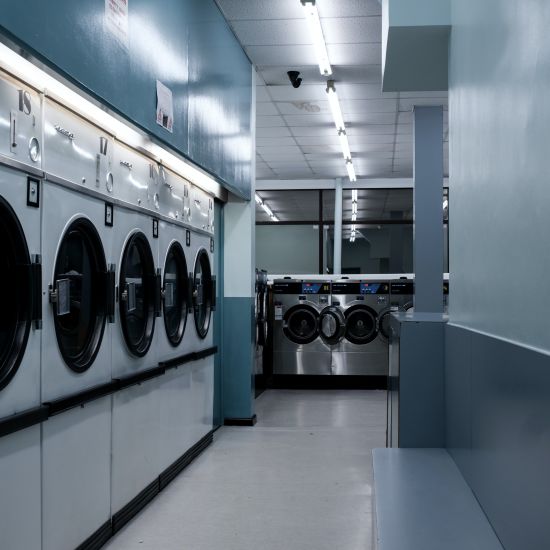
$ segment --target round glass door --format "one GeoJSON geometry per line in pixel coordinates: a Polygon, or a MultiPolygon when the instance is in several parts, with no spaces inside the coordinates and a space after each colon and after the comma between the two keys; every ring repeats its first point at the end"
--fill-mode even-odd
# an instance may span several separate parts
{"type": "Polygon", "coordinates": [[[167,337],[171,345],[175,347],[181,343],[185,330],[187,322],[187,315],[189,294],[187,265],[183,249],[179,243],[175,242],[169,248],[165,264],[162,296],[163,296],[164,321],[167,337]]]}
{"type": "Polygon", "coordinates": [[[150,246],[146,237],[143,233],[139,232],[132,235],[126,245],[122,259],[119,284],[120,300],[119,298],[121,324],[125,341],[131,353],[141,358],[148,352],[153,337],[155,321],[155,266],[150,246]]]}
{"type": "Polygon", "coordinates": [[[391,310],[387,310],[379,316],[378,329],[380,334],[384,340],[389,341],[391,333],[391,328],[390,324],[391,318],[391,310]]]}
{"type": "Polygon", "coordinates": [[[54,322],[59,349],[68,367],[77,372],[84,372],[91,366],[100,348],[106,321],[106,296],[101,276],[106,272],[107,266],[100,237],[96,229],[90,221],[81,217],[70,224],[61,241],[55,264],[53,289],[55,293],[54,322]]]}
{"type": "Polygon", "coordinates": [[[332,345],[339,343],[345,335],[346,325],[346,321],[344,315],[338,306],[328,306],[320,313],[320,331],[321,337],[325,343],[332,345]]]}
{"type": "Polygon", "coordinates": [[[301,304],[289,308],[284,317],[283,321],[283,333],[293,342],[299,344],[307,344],[312,342],[319,336],[319,312],[313,307],[306,304],[301,304]]]}
{"type": "Polygon", "coordinates": [[[30,329],[32,283],[30,276],[30,259],[27,245],[23,230],[13,210],[4,199],[0,196],[0,230],[2,237],[0,241],[0,269],[2,273],[4,282],[4,290],[3,303],[0,312],[0,390],[7,386],[17,371],[21,363],[28,340],[30,329]]]}
{"type": "Polygon", "coordinates": [[[206,338],[210,326],[213,298],[212,294],[213,290],[213,283],[210,262],[208,255],[205,249],[201,249],[198,254],[195,264],[194,275],[194,288],[193,292],[194,304],[194,316],[196,329],[201,339],[206,338]]]}
{"type": "Polygon", "coordinates": [[[355,344],[362,345],[366,344],[374,340],[377,335],[377,315],[375,311],[369,307],[364,305],[355,305],[346,310],[345,314],[346,322],[346,331],[345,335],[346,339],[355,344]]]}

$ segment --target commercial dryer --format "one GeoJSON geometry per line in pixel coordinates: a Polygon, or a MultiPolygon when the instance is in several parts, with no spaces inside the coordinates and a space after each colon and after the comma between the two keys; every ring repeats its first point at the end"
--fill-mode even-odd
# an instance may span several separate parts
{"type": "Polygon", "coordinates": [[[390,307],[390,284],[386,281],[351,281],[345,280],[332,282],[332,305],[341,308],[345,324],[344,334],[332,348],[332,374],[339,375],[384,376],[388,371],[388,344],[386,340],[380,337],[380,320],[388,311],[390,307]]]}
{"type": "Polygon", "coordinates": [[[113,141],[105,132],[77,117],[51,100],[45,100],[45,115],[44,166],[46,173],[42,194],[43,309],[44,313],[41,385],[42,401],[50,404],[54,416],[42,425],[43,519],[43,550],[68,550],[76,547],[109,521],[110,512],[111,400],[111,396],[103,397],[80,406],[78,396],[111,381],[111,323],[114,297],[113,256],[113,225],[109,214],[111,207],[111,160],[113,141]],[[74,514],[74,508],[86,509],[86,514],[74,514]]]}
{"type": "MultiPolygon", "coordinates": [[[[159,271],[160,201],[157,165],[153,160],[117,141],[114,148],[113,165],[115,206],[113,220],[115,235],[113,246],[116,263],[117,305],[112,347],[113,377],[123,384],[132,376],[140,375],[158,366],[158,335],[164,330],[161,314],[161,275],[159,271]]],[[[111,507],[115,529],[122,524],[123,508],[140,495],[151,495],[160,470],[160,378],[156,377],[138,384],[131,384],[113,395],[112,437],[112,480],[111,507]]]]}
{"type": "Polygon", "coordinates": [[[0,511],[0,545],[11,550],[24,550],[41,547],[41,515],[40,424],[20,430],[10,429],[10,423],[23,420],[28,410],[40,414],[41,281],[40,270],[41,240],[41,158],[42,132],[41,99],[38,93],[4,74],[0,74],[0,236],[0,262],[3,285],[0,332],[0,511]]]}
{"type": "Polygon", "coordinates": [[[278,279],[273,282],[273,301],[274,305],[273,320],[273,375],[331,375],[331,349],[330,344],[325,342],[321,334],[321,324],[320,320],[322,311],[330,305],[331,286],[329,281],[314,281],[286,279],[278,279]]]}

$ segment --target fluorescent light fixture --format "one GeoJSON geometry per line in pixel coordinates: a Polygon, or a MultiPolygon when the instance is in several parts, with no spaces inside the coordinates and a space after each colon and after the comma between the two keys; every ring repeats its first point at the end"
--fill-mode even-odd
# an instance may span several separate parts
{"type": "Polygon", "coordinates": [[[353,214],[357,215],[358,211],[358,206],[357,202],[353,202],[352,205],[352,216],[353,214]]]}
{"type": "Polygon", "coordinates": [[[358,180],[357,179],[354,167],[351,158],[347,158],[349,159],[346,159],[346,167],[350,181],[350,182],[354,182],[358,180]]]}
{"type": "Polygon", "coordinates": [[[271,216],[271,220],[275,222],[279,222],[279,219],[274,214],[271,216]]]}
{"type": "Polygon", "coordinates": [[[314,47],[315,49],[318,61],[320,73],[325,76],[329,76],[332,74],[332,70],[329,59],[326,44],[323,33],[319,15],[315,0],[301,0],[301,3],[304,9],[314,47]]]}
{"type": "Polygon", "coordinates": [[[326,90],[328,97],[329,104],[337,131],[340,132],[341,130],[345,131],[345,125],[340,105],[336,91],[335,87],[334,80],[328,80],[326,90]]]}
{"type": "Polygon", "coordinates": [[[447,199],[446,198],[443,202],[443,208],[444,210],[448,208],[449,203],[447,199]]]}
{"type": "Polygon", "coordinates": [[[353,202],[357,202],[358,200],[358,191],[359,190],[356,189],[352,190],[352,200],[353,202]]]}
{"type": "Polygon", "coordinates": [[[357,220],[357,213],[353,213],[351,219],[354,222],[358,221],[357,220]]]}
{"type": "Polygon", "coordinates": [[[339,130],[338,134],[339,136],[341,146],[344,159],[346,160],[351,157],[351,153],[348,140],[347,135],[345,130],[339,130]]]}
{"type": "Polygon", "coordinates": [[[268,216],[272,218],[274,215],[274,214],[270,208],[264,203],[263,202],[261,206],[268,215],[268,216]]]}
{"type": "Polygon", "coordinates": [[[263,204],[263,200],[261,198],[258,194],[255,194],[255,202],[259,205],[261,206],[263,204]]]}

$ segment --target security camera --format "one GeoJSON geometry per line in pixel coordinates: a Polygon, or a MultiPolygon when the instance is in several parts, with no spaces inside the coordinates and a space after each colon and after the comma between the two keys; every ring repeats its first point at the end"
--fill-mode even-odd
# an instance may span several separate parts
{"type": "Polygon", "coordinates": [[[302,78],[299,78],[300,72],[298,71],[288,71],[287,74],[291,83],[294,88],[299,88],[302,82],[302,78]]]}

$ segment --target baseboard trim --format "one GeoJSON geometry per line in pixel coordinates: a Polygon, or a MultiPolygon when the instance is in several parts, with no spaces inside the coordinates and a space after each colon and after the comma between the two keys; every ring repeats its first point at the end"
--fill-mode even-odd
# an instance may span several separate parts
{"type": "Polygon", "coordinates": [[[113,533],[111,520],[110,519],[106,522],[87,539],[80,545],[75,550],[98,550],[103,547],[106,543],[112,536],[113,533]]]}
{"type": "Polygon", "coordinates": [[[250,427],[255,425],[257,421],[257,417],[255,413],[252,417],[248,418],[224,418],[224,426],[246,426],[250,427]]]}
{"type": "Polygon", "coordinates": [[[160,474],[159,479],[159,485],[161,491],[167,486],[196,458],[213,442],[213,431],[211,431],[187,451],[160,474]]]}
{"type": "Polygon", "coordinates": [[[160,491],[159,478],[157,478],[151,483],[119,511],[112,516],[112,531],[114,535],[119,531],[149,503],[160,491]]]}
{"type": "Polygon", "coordinates": [[[273,389],[333,389],[337,390],[341,389],[372,390],[386,390],[388,383],[388,377],[383,375],[366,375],[362,376],[348,375],[274,375],[269,382],[269,387],[273,389]]]}

